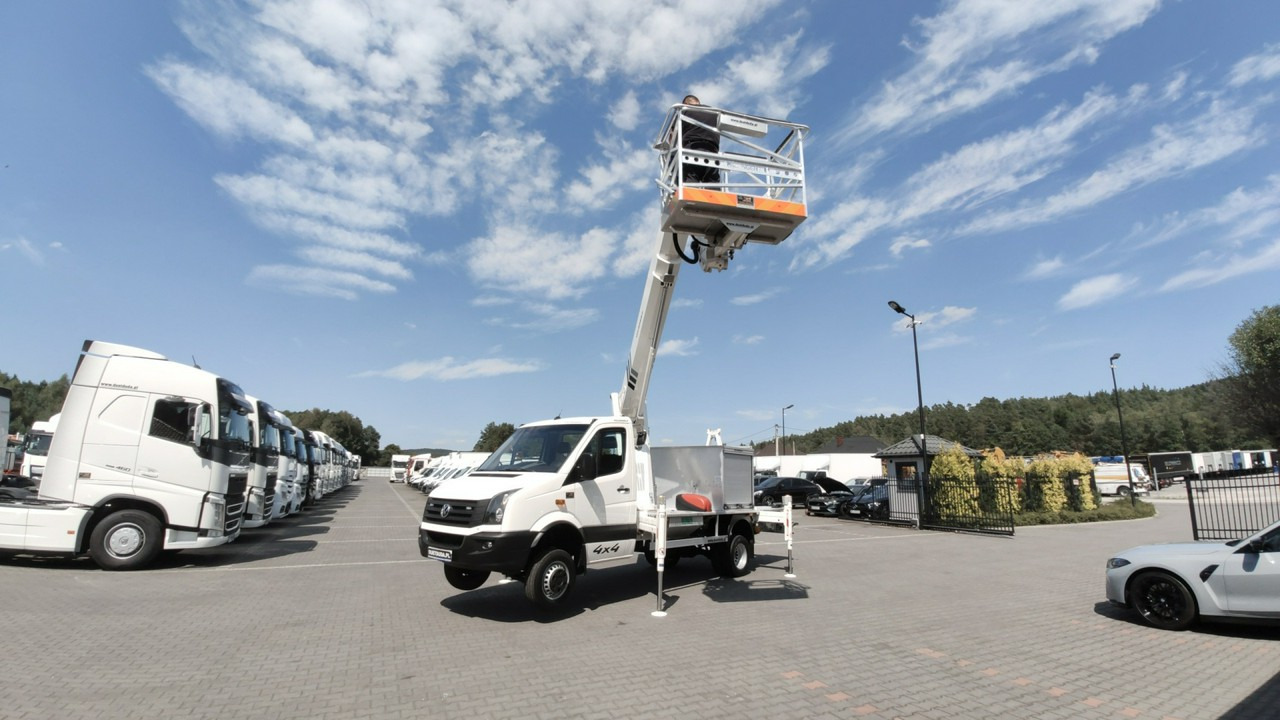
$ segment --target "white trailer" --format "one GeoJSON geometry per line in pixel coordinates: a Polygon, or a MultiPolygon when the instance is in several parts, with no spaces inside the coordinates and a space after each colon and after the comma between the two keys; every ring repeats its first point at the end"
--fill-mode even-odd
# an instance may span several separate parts
{"type": "Polygon", "coordinates": [[[659,570],[687,555],[708,554],[721,574],[737,577],[749,572],[753,563],[756,514],[750,449],[719,446],[650,448],[646,404],[648,386],[681,263],[700,264],[704,271],[722,270],[748,242],[779,244],[806,218],[802,143],[807,127],[698,106],[677,105],[671,108],[654,148],[659,149],[662,223],[646,280],[627,367],[609,416],[564,418],[524,424],[473,473],[443,483],[429,494],[419,531],[420,554],[442,562],[447,582],[461,590],[477,589],[494,571],[524,583],[526,598],[543,608],[563,604],[579,573],[647,556],[659,570]],[[717,133],[717,150],[685,148],[684,135],[690,128],[717,133]]]}
{"type": "Polygon", "coordinates": [[[236,384],[203,370],[169,361],[163,356],[143,349],[98,341],[86,341],[65,400],[37,498],[0,501],[0,549],[24,553],[78,555],[86,553],[103,569],[124,570],[146,567],[161,551],[211,547],[231,541],[239,534],[249,467],[249,404],[236,384]]]}

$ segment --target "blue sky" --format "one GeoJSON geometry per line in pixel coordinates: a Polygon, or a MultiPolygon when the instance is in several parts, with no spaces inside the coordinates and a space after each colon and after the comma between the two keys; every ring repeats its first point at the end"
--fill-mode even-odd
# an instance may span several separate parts
{"type": "Polygon", "coordinates": [[[592,2],[342,2],[0,3],[0,259],[10,320],[0,369],[34,381],[69,373],[85,337],[136,345],[218,372],[280,408],[350,410],[398,445],[470,448],[486,423],[609,413],[609,394],[619,389],[657,225],[657,154],[649,148],[668,107],[690,90],[708,104],[806,124],[810,219],[782,246],[749,245],[725,273],[682,272],[648,402],[654,442],[701,444],[712,427],[733,443],[771,438],[787,404],[787,430],[802,432],[868,414],[914,410],[916,393],[910,332],[885,303],[895,299],[918,317],[925,404],[1109,391],[1108,356],[1120,351],[1120,385],[1174,388],[1205,381],[1225,358],[1228,334],[1256,308],[1276,303],[1280,261],[1280,4],[1264,0],[1221,2],[1126,0],[895,2],[592,2]]]}

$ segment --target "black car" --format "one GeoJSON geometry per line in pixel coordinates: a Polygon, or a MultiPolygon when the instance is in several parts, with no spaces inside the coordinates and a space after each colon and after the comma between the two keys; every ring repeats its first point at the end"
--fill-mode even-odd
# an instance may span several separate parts
{"type": "Polygon", "coordinates": [[[782,498],[787,495],[791,495],[793,507],[807,507],[808,498],[812,495],[817,495],[841,489],[848,490],[843,484],[828,478],[819,478],[811,480],[797,477],[772,477],[761,482],[755,489],[755,504],[774,506],[782,503],[782,498]]]}
{"type": "Polygon", "coordinates": [[[841,487],[828,489],[821,493],[809,495],[806,505],[806,515],[837,516],[839,507],[846,502],[851,501],[862,488],[860,485],[853,489],[847,487],[840,483],[841,487]]]}
{"type": "Polygon", "coordinates": [[[887,480],[875,480],[856,494],[853,498],[840,505],[837,510],[839,516],[849,518],[886,520],[890,518],[889,491],[887,480]]]}

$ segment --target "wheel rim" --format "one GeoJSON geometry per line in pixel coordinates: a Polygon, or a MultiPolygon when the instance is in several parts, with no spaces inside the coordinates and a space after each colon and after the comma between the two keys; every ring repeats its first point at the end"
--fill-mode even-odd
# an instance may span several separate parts
{"type": "Polygon", "coordinates": [[[145,532],[138,524],[128,523],[117,526],[110,531],[105,544],[107,552],[113,557],[123,559],[136,554],[145,544],[146,536],[145,532]]]}
{"type": "Polygon", "coordinates": [[[1187,608],[1181,593],[1170,581],[1160,579],[1149,582],[1145,585],[1141,594],[1141,613],[1145,617],[1168,623],[1177,622],[1183,618],[1187,608]]]}
{"type": "Polygon", "coordinates": [[[541,586],[543,595],[550,600],[559,600],[568,590],[570,576],[568,566],[562,562],[556,562],[547,566],[542,576],[541,586]]]}
{"type": "Polygon", "coordinates": [[[734,544],[733,551],[733,565],[738,570],[745,569],[748,561],[748,548],[746,542],[739,542],[734,544]]]}

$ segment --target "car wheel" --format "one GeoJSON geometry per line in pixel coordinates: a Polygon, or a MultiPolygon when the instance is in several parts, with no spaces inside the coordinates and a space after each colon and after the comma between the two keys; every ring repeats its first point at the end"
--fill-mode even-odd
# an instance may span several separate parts
{"type": "Polygon", "coordinates": [[[1130,493],[1129,487],[1126,485],[1122,485],[1117,488],[1117,495],[1121,498],[1127,498],[1130,493]]]}
{"type": "Polygon", "coordinates": [[[1147,622],[1156,627],[1171,630],[1184,630],[1194,623],[1197,617],[1197,609],[1194,596],[1182,581],[1170,573],[1156,570],[1143,573],[1132,580],[1129,593],[1131,604],[1147,622]]]}
{"type": "Polygon", "coordinates": [[[534,564],[526,581],[526,597],[537,606],[546,609],[552,609],[562,604],[572,588],[575,581],[575,570],[573,557],[567,552],[561,549],[552,549],[541,556],[534,564]]]}
{"type": "Polygon", "coordinates": [[[447,563],[444,567],[444,574],[446,579],[452,587],[465,591],[477,589],[488,579],[490,572],[461,568],[447,563]]]}

